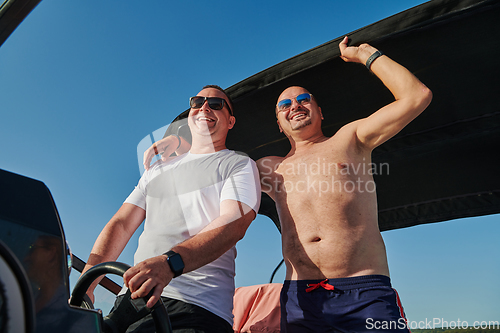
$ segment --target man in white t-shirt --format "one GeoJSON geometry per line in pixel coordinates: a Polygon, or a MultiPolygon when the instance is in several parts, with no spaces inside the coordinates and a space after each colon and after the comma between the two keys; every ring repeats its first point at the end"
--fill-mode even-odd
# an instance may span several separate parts
{"type": "MultiPolygon", "coordinates": [[[[153,295],[147,303],[148,308],[153,306],[161,296],[167,308],[174,332],[232,332],[232,301],[234,293],[236,242],[242,238],[258,211],[260,200],[260,182],[255,162],[246,156],[227,150],[225,143],[228,131],[235,123],[230,99],[219,86],[206,86],[196,96],[191,98],[188,123],[192,136],[192,145],[188,153],[168,158],[175,151],[179,155],[189,144],[175,134],[163,141],[164,158],[148,168],[133,191],[112,219],[108,222],[95,243],[84,271],[99,263],[116,260],[137,228],[145,221],[144,227],[134,259],[135,265],[124,274],[124,289],[129,288],[133,298],[144,297],[153,289],[153,295]]],[[[133,326],[134,332],[154,332],[154,324],[150,318],[133,326]]],[[[97,280],[89,289],[88,294],[92,299],[97,280]]]]}

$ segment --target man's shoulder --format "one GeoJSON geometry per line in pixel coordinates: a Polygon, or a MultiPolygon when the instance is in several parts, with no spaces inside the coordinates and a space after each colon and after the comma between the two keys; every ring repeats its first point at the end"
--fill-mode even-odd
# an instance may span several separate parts
{"type": "Polygon", "coordinates": [[[254,163],[254,162],[246,153],[239,151],[227,150],[223,150],[225,151],[217,152],[220,154],[216,157],[218,158],[229,161],[232,163],[254,163]]]}
{"type": "MultiPolygon", "coordinates": [[[[361,119],[350,122],[344,125],[339,129],[337,131],[333,136],[329,137],[324,141],[320,143],[318,143],[318,147],[323,146],[327,146],[336,147],[342,149],[347,149],[353,144],[357,144],[357,130],[360,124],[365,119],[361,119]]],[[[322,150],[326,147],[321,147],[322,150]]]]}
{"type": "Polygon", "coordinates": [[[235,156],[236,157],[244,159],[250,159],[250,158],[246,153],[239,151],[232,150],[226,149],[220,152],[222,153],[229,157],[235,156]]]}
{"type": "Polygon", "coordinates": [[[279,156],[264,156],[256,161],[258,165],[264,163],[274,163],[283,161],[287,157],[279,156]]]}
{"type": "Polygon", "coordinates": [[[256,163],[258,168],[261,173],[264,171],[268,172],[270,171],[274,171],[279,164],[283,162],[286,158],[287,157],[277,156],[266,156],[257,160],[256,163]]]}
{"type": "Polygon", "coordinates": [[[255,161],[246,154],[242,152],[229,150],[225,150],[218,153],[215,157],[220,168],[220,172],[228,172],[232,174],[239,171],[248,169],[248,168],[256,170],[255,161]]]}

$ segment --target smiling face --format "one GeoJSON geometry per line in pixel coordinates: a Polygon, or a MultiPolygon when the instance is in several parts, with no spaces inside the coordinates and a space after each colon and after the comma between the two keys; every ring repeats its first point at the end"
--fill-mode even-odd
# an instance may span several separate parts
{"type": "Polygon", "coordinates": [[[235,122],[235,118],[229,114],[229,110],[226,104],[227,103],[227,99],[224,93],[214,88],[207,88],[200,91],[196,96],[207,97],[216,97],[223,98],[226,102],[224,106],[221,110],[213,110],[206,100],[200,108],[195,109],[191,108],[189,113],[188,122],[192,135],[211,136],[215,139],[225,138],[229,129],[233,127],[235,122]]]}
{"type": "Polygon", "coordinates": [[[317,104],[313,96],[310,101],[300,104],[297,102],[296,97],[301,94],[309,93],[305,88],[299,87],[290,87],[283,92],[278,99],[278,102],[286,99],[290,99],[292,103],[288,109],[280,111],[276,108],[277,122],[281,131],[285,133],[288,136],[293,135],[294,132],[307,130],[312,125],[319,125],[320,128],[322,116],[321,109],[317,104]]]}

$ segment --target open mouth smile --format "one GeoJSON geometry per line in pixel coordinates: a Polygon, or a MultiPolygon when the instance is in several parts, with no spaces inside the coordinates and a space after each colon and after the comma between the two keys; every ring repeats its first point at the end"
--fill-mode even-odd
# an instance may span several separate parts
{"type": "Polygon", "coordinates": [[[215,119],[210,118],[205,116],[201,116],[195,119],[198,121],[207,122],[215,122],[215,119]]]}
{"type": "Polygon", "coordinates": [[[289,117],[289,120],[300,120],[308,116],[308,113],[304,111],[298,111],[289,117]]]}

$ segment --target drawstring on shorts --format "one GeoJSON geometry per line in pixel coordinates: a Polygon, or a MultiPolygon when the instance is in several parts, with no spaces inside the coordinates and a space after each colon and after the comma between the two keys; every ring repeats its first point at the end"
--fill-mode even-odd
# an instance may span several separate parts
{"type": "Polygon", "coordinates": [[[321,287],[325,289],[325,290],[329,290],[333,291],[335,286],[328,284],[328,279],[326,279],[316,284],[307,284],[307,287],[306,292],[312,292],[312,291],[321,287]]]}

